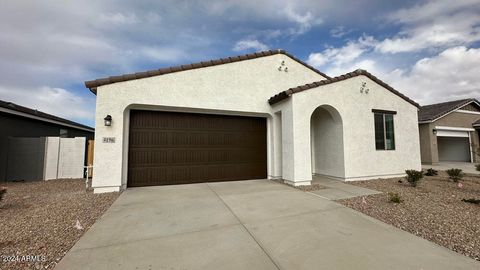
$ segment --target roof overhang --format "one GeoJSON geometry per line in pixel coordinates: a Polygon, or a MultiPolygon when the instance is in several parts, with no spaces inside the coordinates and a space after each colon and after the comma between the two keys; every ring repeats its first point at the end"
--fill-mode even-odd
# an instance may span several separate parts
{"type": "Polygon", "coordinates": [[[473,100],[468,101],[454,109],[444,113],[432,120],[417,121],[420,124],[432,123],[452,113],[456,112],[472,114],[476,114],[480,115],[480,112],[476,112],[464,110],[460,110],[465,106],[473,103],[480,107],[480,102],[479,102],[475,99],[471,99],[473,100]]]}

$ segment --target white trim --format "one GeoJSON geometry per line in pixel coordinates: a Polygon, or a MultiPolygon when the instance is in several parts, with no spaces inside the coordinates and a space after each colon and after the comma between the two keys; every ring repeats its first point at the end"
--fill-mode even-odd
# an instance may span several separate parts
{"type": "Polygon", "coordinates": [[[435,126],[435,129],[439,130],[443,130],[458,131],[475,131],[475,129],[471,128],[463,128],[457,127],[441,126],[435,126]]]}
{"type": "Polygon", "coordinates": [[[52,123],[59,125],[73,128],[91,132],[94,132],[94,128],[90,129],[81,127],[70,124],[69,124],[54,120],[52,120],[29,114],[12,110],[6,108],[0,107],[0,112],[4,112],[24,117],[42,121],[52,123]]]}
{"type": "Polygon", "coordinates": [[[468,134],[469,143],[470,157],[470,163],[473,163],[473,157],[472,144],[471,135],[469,131],[468,134]]]}
{"type": "Polygon", "coordinates": [[[463,110],[459,110],[461,109],[457,110],[457,112],[463,113],[472,114],[480,115],[480,112],[473,111],[463,110]]]}

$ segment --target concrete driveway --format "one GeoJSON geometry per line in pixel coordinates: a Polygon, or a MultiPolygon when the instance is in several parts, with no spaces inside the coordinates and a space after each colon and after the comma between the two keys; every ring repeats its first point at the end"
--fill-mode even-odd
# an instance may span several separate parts
{"type": "Polygon", "coordinates": [[[58,265],[56,269],[236,269],[408,269],[480,269],[480,263],[425,240],[323,198],[267,180],[246,181],[139,188],[128,189],[77,243],[58,265]]]}

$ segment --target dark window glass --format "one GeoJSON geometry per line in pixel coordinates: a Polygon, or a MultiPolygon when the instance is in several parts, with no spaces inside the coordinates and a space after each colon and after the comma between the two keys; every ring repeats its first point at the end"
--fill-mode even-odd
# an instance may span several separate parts
{"type": "Polygon", "coordinates": [[[393,114],[374,113],[375,131],[375,145],[377,150],[395,150],[394,126],[394,118],[393,114]]]}
{"type": "Polygon", "coordinates": [[[383,150],[385,149],[385,145],[384,136],[385,138],[384,131],[384,125],[383,114],[376,114],[378,113],[374,114],[375,126],[375,139],[376,149],[379,150],[383,150]]]}
{"type": "Polygon", "coordinates": [[[386,150],[394,150],[395,148],[394,132],[394,128],[393,115],[391,114],[386,114],[384,115],[385,123],[385,146],[386,150]]]}

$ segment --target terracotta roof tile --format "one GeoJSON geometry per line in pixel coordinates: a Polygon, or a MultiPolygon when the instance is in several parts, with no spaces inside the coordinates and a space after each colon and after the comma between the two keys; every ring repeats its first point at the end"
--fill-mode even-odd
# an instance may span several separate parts
{"type": "Polygon", "coordinates": [[[348,79],[354,77],[362,75],[366,76],[378,84],[400,97],[416,107],[420,107],[420,105],[393,88],[387,84],[371,74],[365,70],[358,69],[358,70],[332,78],[329,78],[325,80],[315,82],[312,84],[307,84],[295,87],[296,88],[290,88],[289,90],[281,92],[278,94],[272,97],[268,100],[269,104],[272,105],[283,100],[288,98],[291,94],[307,90],[313,88],[318,87],[318,85],[324,85],[333,83],[348,79]]]}
{"type": "Polygon", "coordinates": [[[278,54],[283,54],[289,57],[315,72],[326,78],[330,78],[330,77],[304,62],[283,50],[268,50],[270,51],[265,51],[231,57],[199,62],[186,65],[177,66],[166,68],[161,68],[157,70],[153,70],[122,75],[103,78],[85,82],[85,86],[96,95],[96,88],[100,86],[128,80],[138,79],[161,75],[171,73],[217,65],[237,62],[267,56],[278,54]]]}

